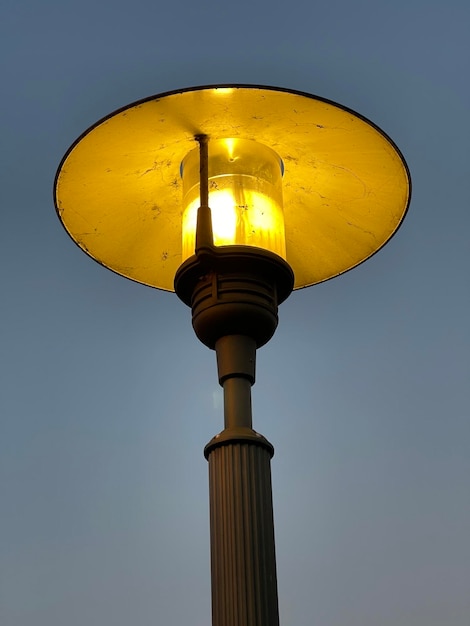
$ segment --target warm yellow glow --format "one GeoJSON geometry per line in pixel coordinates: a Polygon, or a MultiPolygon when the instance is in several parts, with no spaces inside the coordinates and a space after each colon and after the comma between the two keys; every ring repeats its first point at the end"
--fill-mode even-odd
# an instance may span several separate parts
{"type": "MultiPolygon", "coordinates": [[[[229,138],[209,143],[209,205],[211,209],[214,245],[222,246],[238,244],[259,247],[269,250],[285,258],[285,240],[281,180],[282,172],[280,159],[272,150],[252,141],[229,138]]],[[[200,204],[199,193],[199,154],[197,148],[185,158],[182,166],[184,197],[183,203],[184,207],[182,220],[183,246],[182,256],[183,260],[194,254],[197,213],[200,204]]]]}
{"type": "Polygon", "coordinates": [[[234,89],[230,87],[217,87],[214,89],[214,93],[217,95],[229,95],[233,93],[234,89]]]}
{"type": "MultiPolygon", "coordinates": [[[[210,192],[210,202],[214,241],[215,246],[232,245],[236,243],[244,245],[252,245],[274,251],[285,259],[285,245],[283,235],[284,228],[282,210],[268,198],[257,192],[245,192],[244,205],[238,205],[235,196],[228,190],[210,192]]],[[[197,213],[199,206],[199,198],[195,198],[186,208],[183,215],[183,260],[194,254],[197,213]]]]}
{"type": "Polygon", "coordinates": [[[230,162],[232,162],[236,160],[235,151],[236,142],[235,139],[227,138],[228,139],[224,139],[222,143],[225,144],[227,151],[227,155],[230,162]]]}
{"type": "MultiPolygon", "coordinates": [[[[366,119],[344,107],[311,95],[265,87],[225,85],[220,88],[200,87],[163,94],[132,104],[101,120],[87,131],[70,147],[57,172],[54,196],[56,210],[65,229],[80,248],[102,265],[132,280],[164,290],[174,291],[174,276],[183,259],[194,253],[195,216],[188,207],[198,198],[199,163],[195,133],[208,135],[211,158],[211,181],[220,185],[228,171],[233,180],[223,188],[232,188],[235,181],[244,181],[241,188],[274,200],[268,211],[262,209],[260,217],[280,224],[274,230],[282,234],[273,246],[257,243],[283,254],[295,273],[295,289],[319,283],[339,275],[364,262],[387,243],[403,222],[410,200],[410,176],[403,156],[387,135],[366,119]],[[246,168],[245,152],[237,153],[238,138],[272,156],[257,155],[246,168]],[[185,232],[182,236],[182,212],[186,206],[185,232]],[[269,177],[262,190],[254,181],[269,177]],[[221,157],[216,159],[213,151],[219,141],[221,157]],[[285,166],[282,177],[279,165],[280,159],[285,166]],[[180,176],[182,161],[185,175],[180,176]]],[[[244,205],[261,206],[247,195],[243,201],[236,196],[232,206],[244,205]]],[[[252,209],[250,217],[259,235],[258,213],[252,209]]]]}

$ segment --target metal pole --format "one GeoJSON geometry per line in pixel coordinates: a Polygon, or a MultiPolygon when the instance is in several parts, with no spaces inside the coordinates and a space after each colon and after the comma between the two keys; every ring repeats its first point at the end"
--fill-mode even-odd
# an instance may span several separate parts
{"type": "Polygon", "coordinates": [[[231,335],[218,340],[216,344],[219,378],[224,390],[225,429],[206,446],[205,454],[209,464],[212,586],[212,612],[213,626],[279,626],[270,460],[274,451],[271,444],[251,428],[251,386],[254,382],[256,343],[247,336],[231,335]]]}
{"type": "Polygon", "coordinates": [[[205,135],[198,135],[194,138],[199,142],[200,186],[200,204],[197,215],[195,251],[197,255],[201,252],[212,249],[213,245],[213,237],[211,213],[209,206],[209,171],[208,148],[209,138],[205,135]]]}

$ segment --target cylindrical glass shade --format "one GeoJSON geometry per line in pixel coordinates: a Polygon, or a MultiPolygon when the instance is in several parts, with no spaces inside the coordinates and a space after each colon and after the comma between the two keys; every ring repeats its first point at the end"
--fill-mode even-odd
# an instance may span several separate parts
{"type": "MultiPolygon", "coordinates": [[[[208,162],[209,182],[209,206],[211,210],[214,242],[215,246],[239,245],[254,246],[271,251],[285,259],[286,257],[282,191],[283,164],[279,156],[270,148],[251,140],[229,138],[210,141],[208,146],[209,156],[208,162]]],[[[195,254],[195,239],[197,212],[200,205],[200,196],[199,149],[195,148],[185,157],[181,165],[181,172],[183,183],[182,246],[182,261],[195,254]]]]}

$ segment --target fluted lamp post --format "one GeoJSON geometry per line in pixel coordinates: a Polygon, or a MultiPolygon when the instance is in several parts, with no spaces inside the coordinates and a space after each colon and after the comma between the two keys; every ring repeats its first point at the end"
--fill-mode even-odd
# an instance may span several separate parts
{"type": "Polygon", "coordinates": [[[410,201],[410,175],[402,155],[389,137],[370,121],[343,106],[309,94],[277,88],[246,85],[202,86],[156,95],[118,110],[95,124],[72,145],[61,162],[55,180],[55,205],[63,226],[80,248],[102,265],[136,282],[176,293],[192,310],[192,324],[200,341],[216,351],[219,381],[224,390],[225,429],[208,443],[204,452],[209,463],[213,626],[275,626],[279,625],[270,467],[273,446],[252,428],[251,387],[255,380],[255,354],[272,336],[278,323],[278,307],[294,289],[310,286],[340,275],[371,257],[394,235],[405,215],[410,201]]]}

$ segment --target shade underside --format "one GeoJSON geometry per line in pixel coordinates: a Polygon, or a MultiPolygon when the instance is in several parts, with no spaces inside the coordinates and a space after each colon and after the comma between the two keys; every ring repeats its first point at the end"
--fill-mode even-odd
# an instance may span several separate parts
{"type": "Polygon", "coordinates": [[[287,260],[295,273],[295,289],[330,279],[354,267],[368,258],[384,245],[397,230],[407,210],[410,197],[410,180],[407,167],[399,150],[383,132],[363,117],[341,106],[311,95],[265,87],[243,86],[197,88],[155,96],[120,110],[97,123],[75,142],[64,157],[56,176],[55,199],[58,214],[69,235],[87,254],[106,267],[126,277],[153,287],[172,291],[175,272],[181,263],[182,241],[182,184],[179,167],[183,159],[197,144],[194,135],[205,134],[211,139],[240,137],[257,141],[275,150],[284,163],[283,189],[287,260]]]}

